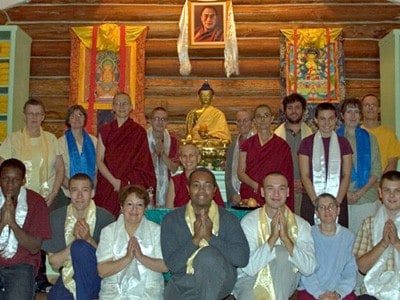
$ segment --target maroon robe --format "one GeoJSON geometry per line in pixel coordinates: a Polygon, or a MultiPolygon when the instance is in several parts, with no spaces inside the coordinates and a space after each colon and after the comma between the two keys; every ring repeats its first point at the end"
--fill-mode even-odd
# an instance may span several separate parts
{"type": "MultiPolygon", "coordinates": [[[[188,186],[188,180],[184,172],[181,173],[172,177],[173,185],[174,183],[175,196],[174,203],[174,207],[179,207],[184,205],[189,202],[190,198],[190,197],[187,186],[188,186]]],[[[218,184],[217,187],[214,198],[215,203],[219,206],[224,207],[224,202],[219,189],[218,184]]]]}
{"type": "MultiPolygon", "coordinates": [[[[156,178],[154,168],[148,145],[147,136],[145,129],[131,119],[129,119],[119,128],[116,120],[104,125],[98,130],[105,147],[104,160],[105,164],[114,177],[121,180],[121,188],[128,184],[143,185],[146,189],[153,187],[155,196],[156,178]]],[[[118,196],[118,192],[114,191],[114,187],[109,182],[99,171],[97,174],[97,182],[96,193],[94,198],[96,205],[105,208],[117,217],[120,212],[120,206],[118,196]]]]}
{"type": "Polygon", "coordinates": [[[257,193],[254,192],[253,188],[242,182],[240,188],[240,194],[243,199],[247,199],[251,197],[257,200],[260,205],[264,205],[265,200],[261,195],[262,181],[267,174],[274,172],[278,172],[284,175],[288,179],[289,192],[289,196],[286,203],[289,208],[294,212],[294,178],[292,157],[290,148],[286,141],[274,134],[272,138],[262,146],[260,143],[258,134],[256,134],[243,142],[240,151],[246,152],[246,169],[245,171],[248,176],[259,184],[259,188],[257,193]]]}

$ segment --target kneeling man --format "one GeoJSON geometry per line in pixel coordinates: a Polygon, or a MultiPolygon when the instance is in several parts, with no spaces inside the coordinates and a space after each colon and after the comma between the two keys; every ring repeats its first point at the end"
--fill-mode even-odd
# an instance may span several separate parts
{"type": "Polygon", "coordinates": [[[71,204],[53,211],[50,216],[52,239],[43,243],[42,249],[48,252],[50,263],[53,269],[60,271],[60,276],[57,281],[48,294],[48,300],[69,299],[97,299],[100,288],[100,278],[97,272],[96,250],[100,235],[101,230],[106,226],[114,221],[113,215],[104,209],[96,206],[92,198],[94,195],[93,182],[89,176],[82,173],[78,173],[71,177],[69,181],[69,189],[71,200],[71,204]]]}
{"type": "Polygon", "coordinates": [[[309,275],[315,270],[316,262],[310,225],[305,220],[291,212],[286,203],[289,193],[288,182],[285,176],[280,173],[271,173],[264,178],[263,183],[262,195],[265,199],[264,206],[248,214],[242,219],[241,224],[249,244],[250,250],[250,257],[248,265],[238,271],[238,280],[235,286],[234,294],[237,299],[270,299],[285,300],[289,299],[296,289],[300,278],[300,274],[309,275]]]}

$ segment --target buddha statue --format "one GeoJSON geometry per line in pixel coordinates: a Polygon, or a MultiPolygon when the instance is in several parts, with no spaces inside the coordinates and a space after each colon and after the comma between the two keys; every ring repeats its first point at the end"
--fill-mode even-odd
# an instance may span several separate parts
{"type": "Polygon", "coordinates": [[[214,92],[207,81],[206,80],[198,92],[198,97],[200,105],[200,108],[194,109],[187,114],[186,123],[186,141],[201,142],[210,140],[223,141],[229,143],[231,140],[231,136],[224,113],[212,105],[212,103],[214,92]]]}

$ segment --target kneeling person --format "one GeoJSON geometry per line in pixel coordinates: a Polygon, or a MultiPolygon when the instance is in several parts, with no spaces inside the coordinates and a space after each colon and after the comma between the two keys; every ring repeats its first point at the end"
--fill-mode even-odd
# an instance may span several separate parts
{"type": "Polygon", "coordinates": [[[50,216],[52,238],[43,244],[42,249],[49,253],[49,260],[53,269],[60,270],[60,276],[48,295],[48,299],[93,299],[98,298],[100,286],[100,278],[97,272],[96,250],[100,235],[101,230],[106,226],[114,221],[113,215],[104,209],[96,206],[92,198],[94,196],[93,183],[91,179],[87,174],[79,173],[70,178],[69,183],[69,189],[71,200],[71,204],[53,211],[50,216]]]}
{"type": "Polygon", "coordinates": [[[296,289],[300,278],[300,274],[309,275],[314,271],[316,264],[313,240],[311,234],[311,227],[304,219],[292,213],[286,205],[286,201],[289,195],[288,181],[285,176],[279,173],[271,173],[264,178],[261,193],[265,200],[264,206],[248,214],[242,219],[241,224],[250,248],[250,257],[248,265],[238,271],[238,279],[233,293],[237,299],[267,299],[288,300],[296,289]]]}

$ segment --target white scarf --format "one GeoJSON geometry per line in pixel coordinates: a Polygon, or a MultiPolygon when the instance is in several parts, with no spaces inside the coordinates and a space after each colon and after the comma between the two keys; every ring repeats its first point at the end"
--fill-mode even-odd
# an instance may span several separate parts
{"type": "MultiPolygon", "coordinates": [[[[301,139],[305,139],[304,138],[309,136],[312,134],[312,130],[311,129],[306,123],[302,121],[301,123],[301,127],[300,131],[301,135],[301,139]]],[[[275,134],[285,140],[286,140],[286,127],[285,125],[286,123],[287,122],[283,123],[274,131],[275,134]]]]}
{"type": "Polygon", "coordinates": [[[323,193],[329,193],[336,197],[338,193],[340,184],[341,158],[340,147],[337,135],[334,131],[330,138],[329,151],[328,172],[326,172],[325,157],[324,148],[321,134],[318,130],[314,136],[312,162],[313,182],[316,195],[318,196],[323,193]]]}
{"type": "MultiPolygon", "coordinates": [[[[137,295],[144,295],[146,285],[141,280],[141,275],[147,270],[140,262],[139,264],[136,258],[131,263],[126,266],[123,270],[118,273],[118,287],[119,295],[123,298],[127,297],[128,300],[130,294],[137,295]]],[[[130,238],[125,228],[124,214],[122,214],[117,218],[114,234],[115,238],[113,248],[113,259],[117,260],[118,259],[125,256],[127,251],[127,246],[129,242],[130,238]]],[[[137,239],[144,255],[150,254],[153,250],[153,245],[145,243],[147,236],[151,233],[147,227],[148,220],[144,217],[143,217],[134,235],[137,239]]]]}
{"type": "MultiPolygon", "coordinates": [[[[237,173],[239,156],[240,151],[239,144],[239,135],[236,140],[235,145],[233,151],[232,160],[232,164],[231,179],[232,185],[236,193],[239,194],[240,190],[240,186],[241,182],[238,177],[237,173]]],[[[250,131],[245,135],[245,140],[255,134],[251,131],[250,131]]]]}
{"type": "MultiPolygon", "coordinates": [[[[157,207],[164,207],[165,205],[167,191],[168,187],[169,177],[169,172],[168,167],[161,157],[157,156],[156,157],[152,155],[153,163],[157,180],[156,195],[156,201],[155,203],[157,207]]],[[[169,155],[171,143],[171,138],[167,130],[165,128],[163,137],[164,143],[164,150],[167,156],[169,155]]],[[[153,128],[151,127],[147,129],[147,135],[151,154],[155,151],[155,144],[156,142],[153,135],[153,128]]]]}
{"type": "MultiPolygon", "coordinates": [[[[3,229],[0,235],[0,254],[2,258],[9,259],[13,258],[17,251],[18,247],[18,241],[15,236],[14,232],[10,229],[8,223],[3,229]]],[[[20,190],[15,211],[15,219],[18,226],[22,228],[24,224],[28,211],[27,196],[27,192],[25,187],[21,187],[20,190]]],[[[0,193],[0,209],[2,208],[5,202],[5,197],[1,191],[0,193]]]]}
{"type": "MultiPolygon", "coordinates": [[[[367,273],[364,279],[365,286],[369,295],[373,295],[379,299],[384,300],[400,299],[400,256],[399,252],[395,250],[393,246],[389,245],[379,258],[372,268],[367,273]],[[394,255],[394,271],[383,271],[390,255],[394,255]]],[[[382,205],[378,210],[373,220],[373,224],[372,241],[374,247],[381,241],[382,234],[385,223],[389,218],[386,211],[386,208],[382,205]]],[[[398,230],[398,234],[400,238],[400,214],[399,212],[393,220],[398,230]]]]}

